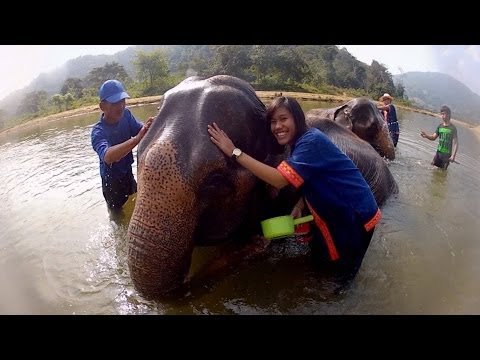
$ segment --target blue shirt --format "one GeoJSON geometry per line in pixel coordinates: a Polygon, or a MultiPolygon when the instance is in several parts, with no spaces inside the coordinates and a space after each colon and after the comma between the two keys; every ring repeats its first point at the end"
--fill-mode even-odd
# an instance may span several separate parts
{"type": "Polygon", "coordinates": [[[113,125],[107,124],[104,119],[104,113],[94,126],[91,133],[91,140],[93,149],[95,150],[99,157],[100,163],[100,174],[103,179],[110,178],[116,178],[121,177],[131,172],[131,166],[134,162],[132,150],[119,161],[114,163],[109,166],[104,162],[105,155],[109,147],[125,142],[132,137],[137,135],[143,126],[133,115],[129,109],[125,109],[122,117],[118,123],[113,125]]]}
{"type": "Polygon", "coordinates": [[[390,104],[388,105],[389,109],[387,112],[387,121],[389,132],[395,132],[395,133],[399,132],[399,128],[395,105],[391,104],[390,104]]]}
{"type": "Polygon", "coordinates": [[[358,168],[348,156],[342,151],[322,132],[315,128],[311,128],[298,139],[292,150],[291,156],[277,167],[284,177],[303,194],[317,226],[324,236],[332,260],[338,258],[335,241],[343,241],[343,239],[332,239],[329,229],[338,226],[355,226],[360,223],[369,232],[379,221],[381,214],[371,189],[358,168]]]}

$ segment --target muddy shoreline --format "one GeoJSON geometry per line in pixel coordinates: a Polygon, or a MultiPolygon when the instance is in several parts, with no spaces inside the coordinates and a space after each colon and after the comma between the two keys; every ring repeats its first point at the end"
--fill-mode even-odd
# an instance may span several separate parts
{"type": "MultiPolygon", "coordinates": [[[[97,112],[101,113],[98,104],[83,107],[29,120],[29,121],[4,130],[0,131],[0,137],[8,137],[9,134],[21,130],[27,130],[42,124],[54,123],[56,121],[63,119],[97,112]]],[[[299,100],[310,101],[321,101],[332,102],[332,108],[352,99],[353,97],[333,95],[292,92],[256,91],[257,95],[263,102],[268,101],[281,94],[285,96],[289,96],[299,100]]],[[[127,99],[127,106],[131,107],[158,104],[163,96],[152,96],[132,99],[127,99]]],[[[425,110],[411,108],[395,104],[396,107],[432,116],[439,117],[438,114],[425,110]]],[[[471,129],[477,136],[480,140],[480,126],[476,126],[459,120],[451,119],[455,122],[460,122],[471,129]]]]}

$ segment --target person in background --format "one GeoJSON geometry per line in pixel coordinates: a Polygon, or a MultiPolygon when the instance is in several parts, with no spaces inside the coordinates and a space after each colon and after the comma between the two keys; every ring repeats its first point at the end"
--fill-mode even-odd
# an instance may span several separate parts
{"type": "Polygon", "coordinates": [[[146,134],[153,121],[154,117],[149,118],[144,125],[135,118],[127,107],[125,99],[130,97],[119,80],[107,80],[99,88],[100,107],[102,114],[99,120],[93,127],[91,133],[91,144],[99,158],[103,194],[109,209],[116,210],[121,209],[130,195],[137,192],[137,184],[132,173],[133,155],[132,150],[146,134]]]}
{"type": "Polygon", "coordinates": [[[440,114],[443,121],[437,127],[434,133],[430,135],[423,130],[419,133],[422,137],[433,141],[440,137],[436,153],[431,163],[432,165],[446,170],[451,162],[454,162],[458,148],[457,128],[451,122],[451,110],[447,105],[443,105],[440,110],[440,114]]]}
{"type": "Polygon", "coordinates": [[[386,92],[379,100],[385,105],[378,105],[377,108],[382,111],[386,120],[391,138],[395,148],[398,142],[399,136],[399,127],[396,110],[395,106],[392,103],[393,98],[386,92]]]}
{"type": "Polygon", "coordinates": [[[298,102],[293,98],[281,96],[276,98],[268,105],[266,116],[270,128],[279,145],[290,145],[290,156],[275,169],[253,158],[236,147],[224,131],[215,123],[208,125],[208,131],[214,144],[226,155],[264,181],[278,189],[282,188],[290,184],[294,186],[301,196],[290,214],[295,218],[301,217],[303,212],[310,212],[314,217],[314,226],[312,226],[312,238],[309,243],[313,260],[324,271],[346,280],[352,279],[357,273],[370,242],[376,225],[380,219],[381,214],[371,190],[359,170],[349,157],[343,152],[319,129],[307,127],[304,114],[298,102]]]}

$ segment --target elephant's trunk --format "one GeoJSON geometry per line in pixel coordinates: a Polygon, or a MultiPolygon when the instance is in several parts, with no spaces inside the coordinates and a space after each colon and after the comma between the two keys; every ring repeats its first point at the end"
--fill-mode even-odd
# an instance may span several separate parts
{"type": "Polygon", "coordinates": [[[376,132],[376,135],[371,143],[380,155],[385,157],[390,160],[395,160],[395,148],[393,142],[389,133],[388,127],[386,123],[382,121],[380,130],[376,132]]]}
{"type": "Polygon", "coordinates": [[[138,191],[135,208],[128,229],[128,263],[131,278],[136,289],[146,297],[155,298],[167,293],[181,286],[188,275],[193,247],[193,234],[196,223],[195,195],[182,177],[176,164],[175,153],[171,145],[165,144],[156,146],[157,149],[151,150],[140,160],[138,178],[138,191]]]}

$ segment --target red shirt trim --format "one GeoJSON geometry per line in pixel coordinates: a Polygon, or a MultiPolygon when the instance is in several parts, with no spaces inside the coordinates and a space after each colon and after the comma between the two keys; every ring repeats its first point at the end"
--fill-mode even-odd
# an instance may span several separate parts
{"type": "Polygon", "coordinates": [[[303,178],[285,161],[282,161],[278,167],[277,168],[278,171],[296,188],[300,187],[304,182],[303,178]]]}
{"type": "Polygon", "coordinates": [[[321,232],[325,240],[330,257],[332,261],[338,260],[340,257],[337,250],[327,225],[325,221],[314,211],[313,207],[310,206],[309,202],[305,200],[310,211],[314,218],[314,222],[321,232]]]}
{"type": "Polygon", "coordinates": [[[380,209],[377,209],[377,211],[375,214],[364,226],[367,232],[368,232],[374,228],[378,223],[382,215],[380,209]]]}

